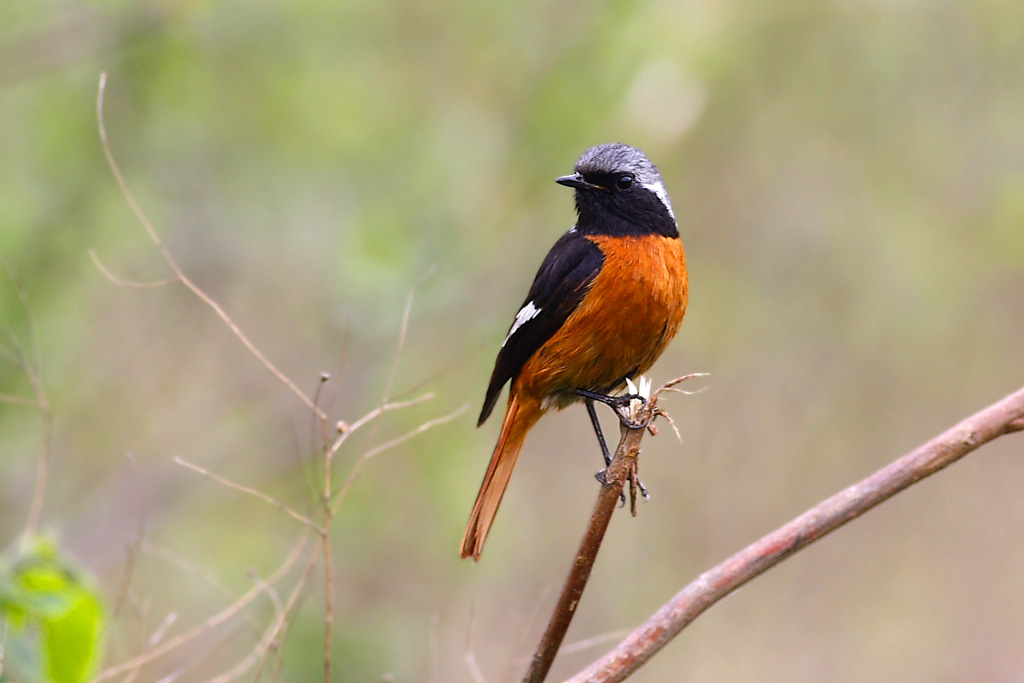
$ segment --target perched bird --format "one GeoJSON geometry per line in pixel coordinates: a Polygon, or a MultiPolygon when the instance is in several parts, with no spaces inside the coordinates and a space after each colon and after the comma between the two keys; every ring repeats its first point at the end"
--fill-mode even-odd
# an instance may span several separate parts
{"type": "Polygon", "coordinates": [[[592,147],[579,158],[574,174],[557,178],[556,183],[574,188],[578,223],[558,239],[545,258],[500,348],[477,426],[489,417],[506,382],[511,382],[504,422],[462,540],[461,556],[478,559],[528,432],[547,409],[561,409],[583,399],[608,460],[593,402],[622,388],[627,377],[636,377],[650,368],[679,329],[687,306],[688,282],[684,253],[671,203],[657,167],[637,148],[615,143],[592,147]]]}

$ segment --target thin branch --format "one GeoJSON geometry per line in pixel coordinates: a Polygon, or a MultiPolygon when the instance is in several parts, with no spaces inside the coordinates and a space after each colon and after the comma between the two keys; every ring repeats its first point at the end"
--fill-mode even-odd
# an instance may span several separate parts
{"type": "Polygon", "coordinates": [[[142,541],[141,551],[176,567],[186,573],[194,576],[208,584],[229,601],[233,601],[237,598],[236,594],[216,577],[183,557],[166,548],[148,541],[142,541]]]}
{"type": "Polygon", "coordinates": [[[118,286],[143,289],[148,288],[155,288],[169,285],[181,281],[176,277],[160,280],[147,282],[126,280],[117,276],[103,264],[96,253],[93,249],[89,249],[88,252],[91,259],[99,271],[109,280],[118,286]]]}
{"type": "MultiPolygon", "coordinates": [[[[175,567],[188,574],[195,576],[210,586],[229,601],[237,600],[237,595],[217,578],[180,555],[168,549],[150,542],[142,540],[140,535],[141,546],[140,551],[150,556],[155,557],[175,567]]],[[[247,610],[241,614],[255,633],[259,634],[261,625],[257,623],[256,617],[247,610]]],[[[265,585],[269,585],[263,579],[259,578],[265,585]]]]}
{"type": "Polygon", "coordinates": [[[118,591],[117,591],[113,609],[111,613],[114,617],[118,616],[128,596],[136,567],[140,549],[144,541],[144,522],[141,522],[137,536],[128,543],[125,547],[126,556],[125,559],[125,567],[118,591]]]}
{"type": "Polygon", "coordinates": [[[23,405],[42,410],[42,408],[36,399],[16,395],[0,393],[0,403],[5,403],[17,405],[23,405]]]}
{"type": "MultiPolygon", "coordinates": [[[[228,607],[185,632],[167,641],[162,645],[124,662],[110,667],[99,673],[93,681],[97,683],[131,671],[148,663],[188,643],[224,623],[241,612],[256,598],[265,591],[261,584],[253,587],[228,607]]],[[[304,532],[282,564],[265,583],[274,584],[281,580],[292,568],[300,556],[301,552],[307,541],[309,532],[304,532]]]]}
{"type": "Polygon", "coordinates": [[[613,642],[626,636],[629,632],[625,630],[620,630],[595,636],[565,645],[560,649],[560,653],[567,654],[583,651],[609,642],[613,642]]]}
{"type": "MultiPolygon", "coordinates": [[[[324,534],[322,542],[325,582],[325,603],[323,661],[324,683],[331,683],[332,673],[332,652],[334,609],[334,587],[332,554],[329,534],[324,534]]],[[[328,496],[324,502],[325,527],[328,527],[333,517],[328,496]]]]}
{"type": "Polygon", "coordinates": [[[407,440],[435,426],[451,421],[466,411],[469,406],[468,402],[452,413],[429,421],[390,442],[381,445],[364,453],[356,462],[337,495],[333,505],[332,514],[336,513],[352,484],[357,477],[363,464],[367,460],[383,451],[407,440]]]}
{"type": "Polygon", "coordinates": [[[263,492],[228,480],[212,472],[185,460],[176,455],[172,460],[177,464],[205,476],[222,485],[248,494],[258,498],[279,509],[298,521],[304,524],[322,536],[325,532],[321,527],[305,516],[263,492]]]}
{"type": "Polygon", "coordinates": [[[944,468],[988,442],[1008,433],[1024,430],[1024,387],[968,418],[863,480],[828,499],[704,573],[682,590],[612,651],[571,679],[572,683],[622,681],[637,670],[683,629],[707,609],[737,588],[811,544],[919,481],[944,468]]]}
{"type": "Polygon", "coordinates": [[[511,651],[513,656],[508,663],[499,680],[504,681],[510,681],[515,679],[515,673],[530,662],[530,654],[519,656],[519,653],[526,652],[527,641],[535,630],[540,618],[542,608],[546,605],[549,595],[553,589],[552,585],[547,585],[541,591],[539,595],[531,600],[533,604],[528,617],[524,619],[521,628],[521,632],[515,640],[515,646],[511,651]]]}
{"type": "Polygon", "coordinates": [[[434,427],[448,422],[460,416],[468,410],[471,404],[467,402],[454,411],[448,414],[428,421],[392,440],[368,450],[363,456],[364,459],[369,459],[376,456],[385,451],[395,447],[434,427]]]}
{"type": "MultiPolygon", "coordinates": [[[[306,585],[319,556],[319,549],[314,549],[299,580],[293,589],[283,610],[271,625],[267,631],[264,638],[253,653],[232,670],[236,676],[248,669],[253,663],[252,656],[259,656],[259,665],[253,680],[258,682],[271,650],[279,641],[279,636],[287,624],[288,617],[297,607],[306,585]]],[[[226,675],[210,681],[229,681],[232,677],[226,675]]]]}
{"type": "MultiPolygon", "coordinates": [[[[420,283],[418,281],[410,291],[407,297],[406,304],[403,313],[395,358],[385,387],[382,403],[388,402],[393,384],[406,343],[409,321],[411,314],[411,310],[416,290],[420,283]]],[[[433,268],[419,281],[421,282],[432,273],[433,268]]]]}
{"type": "MultiPolygon", "coordinates": [[[[35,486],[28,516],[22,538],[21,547],[25,549],[38,528],[46,496],[50,458],[53,440],[53,418],[51,408],[41,379],[42,371],[41,351],[36,330],[33,308],[27,292],[11,266],[4,259],[0,258],[0,265],[13,285],[25,313],[31,354],[27,353],[17,336],[8,327],[8,334],[14,347],[13,351],[1,346],[3,355],[19,365],[30,384],[35,395],[35,405],[42,415],[44,432],[43,447],[38,458],[35,486]]],[[[22,403],[21,398],[5,395],[3,403],[22,403]]]]}
{"type": "Polygon", "coordinates": [[[109,146],[105,123],[103,105],[107,73],[102,73],[100,78],[97,101],[98,124],[102,147],[108,163],[124,197],[177,279],[197,297],[213,310],[257,360],[280,381],[288,387],[301,401],[322,419],[327,419],[325,415],[301,389],[262,353],[218,303],[188,278],[165,245],[133,196],[109,146]]]}
{"type": "MultiPolygon", "coordinates": [[[[335,384],[328,400],[326,414],[332,414],[336,401],[341,389],[341,379],[347,360],[350,341],[350,319],[347,318],[344,325],[340,345],[340,350],[335,377],[335,384]]],[[[327,426],[326,421],[323,421],[324,433],[323,443],[327,443],[327,426]]]]}
{"type": "MultiPolygon", "coordinates": [[[[389,398],[405,346],[412,306],[417,287],[433,272],[433,266],[411,289],[408,295],[402,317],[395,356],[379,407],[365,416],[359,421],[349,427],[339,424],[339,429],[342,433],[329,450],[327,454],[325,476],[330,477],[332,473],[331,463],[334,455],[350,434],[367,422],[375,418],[387,410],[408,406],[433,397],[433,392],[407,402],[394,402],[389,398]]],[[[374,424],[367,438],[367,443],[371,443],[378,427],[374,424]]]]}
{"type": "Polygon", "coordinates": [[[37,373],[41,373],[42,363],[41,352],[33,308],[27,292],[14,270],[6,260],[0,257],[0,264],[15,288],[16,293],[20,301],[26,317],[26,322],[30,343],[33,350],[33,363],[37,373]]]}
{"type": "Polygon", "coordinates": [[[41,403],[44,422],[44,443],[37,464],[37,470],[36,483],[29,515],[26,525],[22,545],[27,544],[38,528],[46,496],[49,466],[49,461],[52,449],[53,437],[53,423],[52,414],[48,403],[44,398],[41,403]]]}
{"type": "Polygon", "coordinates": [[[362,417],[350,425],[339,423],[339,429],[341,433],[330,448],[330,454],[335,454],[349,437],[353,433],[373,420],[385,413],[393,410],[400,409],[417,405],[433,398],[434,393],[428,393],[407,401],[386,403],[379,406],[362,417]]]}

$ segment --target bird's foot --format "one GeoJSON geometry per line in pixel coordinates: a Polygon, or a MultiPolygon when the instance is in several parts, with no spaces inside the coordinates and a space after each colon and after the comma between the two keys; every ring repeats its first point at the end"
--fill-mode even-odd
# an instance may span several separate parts
{"type": "MultiPolygon", "coordinates": [[[[634,517],[636,514],[636,502],[638,495],[642,496],[645,502],[651,499],[648,489],[639,478],[635,471],[631,471],[627,474],[630,494],[631,511],[634,517]]],[[[595,478],[602,486],[609,487],[613,485],[613,482],[609,482],[606,477],[607,468],[595,473],[595,478]]],[[[620,507],[624,507],[626,503],[626,494],[624,489],[620,494],[620,507]]]]}
{"type": "Polygon", "coordinates": [[[634,401],[640,401],[643,406],[649,400],[638,393],[634,393],[617,396],[610,396],[582,389],[576,389],[575,393],[585,398],[605,404],[612,408],[621,423],[629,429],[645,429],[647,424],[634,421],[631,417],[631,407],[634,401]]]}
{"type": "MultiPolygon", "coordinates": [[[[595,473],[595,478],[603,487],[609,487],[613,485],[613,483],[608,481],[606,477],[607,471],[607,467],[595,473]]],[[[624,491],[620,493],[620,508],[626,505],[626,496],[624,491]]]]}

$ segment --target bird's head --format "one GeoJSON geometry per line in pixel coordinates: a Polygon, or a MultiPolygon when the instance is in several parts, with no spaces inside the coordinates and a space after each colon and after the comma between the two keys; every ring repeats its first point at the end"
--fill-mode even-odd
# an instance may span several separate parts
{"type": "Polygon", "coordinates": [[[585,152],[576,163],[574,174],[557,178],[556,182],[575,189],[577,210],[580,216],[579,228],[585,232],[620,234],[644,234],[653,232],[670,236],[679,235],[671,202],[658,169],[641,150],[621,143],[610,143],[593,147],[585,152]]]}

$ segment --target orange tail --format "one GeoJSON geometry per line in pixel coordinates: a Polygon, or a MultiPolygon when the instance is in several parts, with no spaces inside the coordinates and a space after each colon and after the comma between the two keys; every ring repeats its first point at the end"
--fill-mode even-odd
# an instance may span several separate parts
{"type": "Polygon", "coordinates": [[[461,558],[472,556],[476,561],[480,557],[488,533],[508,484],[526,435],[542,414],[539,403],[535,401],[521,401],[518,395],[512,391],[500,435],[482,483],[462,541],[461,558]]]}

